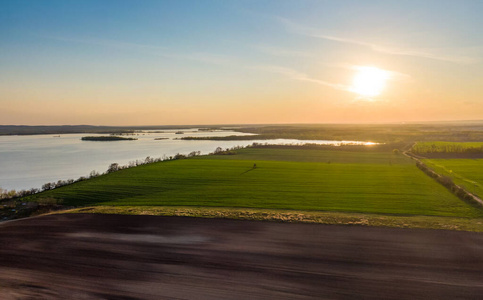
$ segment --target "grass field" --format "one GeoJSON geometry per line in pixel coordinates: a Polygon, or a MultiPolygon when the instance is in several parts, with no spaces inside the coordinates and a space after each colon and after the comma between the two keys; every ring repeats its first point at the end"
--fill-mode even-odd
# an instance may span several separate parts
{"type": "Polygon", "coordinates": [[[196,159],[212,159],[235,160],[256,160],[279,161],[302,162],[329,163],[354,164],[381,164],[385,165],[396,164],[400,165],[409,164],[414,165],[413,161],[408,159],[404,156],[386,152],[366,152],[362,153],[357,151],[334,151],[311,149],[305,149],[301,147],[296,147],[279,148],[275,146],[272,149],[271,146],[259,148],[247,148],[237,151],[237,155],[221,155],[196,157],[196,159]]]}
{"type": "Polygon", "coordinates": [[[391,153],[328,151],[297,149],[266,149],[250,148],[239,150],[237,155],[205,156],[151,164],[124,170],[41,193],[29,199],[34,200],[39,197],[61,199],[65,205],[80,206],[106,205],[113,206],[164,206],[225,207],[327,211],[459,217],[483,217],[482,211],[461,201],[414,166],[414,162],[404,156],[391,153]]]}
{"type": "Polygon", "coordinates": [[[466,190],[479,196],[480,198],[483,197],[483,159],[424,159],[423,162],[427,164],[431,168],[438,173],[442,175],[451,177],[456,184],[464,186],[466,190]]]}

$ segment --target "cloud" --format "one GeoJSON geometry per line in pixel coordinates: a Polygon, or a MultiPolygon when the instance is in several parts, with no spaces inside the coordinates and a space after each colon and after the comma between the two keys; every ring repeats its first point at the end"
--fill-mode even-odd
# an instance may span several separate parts
{"type": "Polygon", "coordinates": [[[316,56],[310,53],[304,52],[305,51],[290,50],[283,48],[271,46],[261,45],[256,45],[251,47],[264,53],[269,54],[274,56],[289,57],[293,57],[312,58],[316,58],[316,56]]]}
{"type": "MultiPolygon", "coordinates": [[[[279,66],[269,65],[259,65],[257,66],[246,66],[246,68],[256,70],[278,74],[282,75],[293,80],[302,81],[321,85],[332,88],[336,90],[344,91],[352,93],[356,95],[353,99],[351,103],[356,103],[365,102],[369,103],[374,102],[380,103],[388,101],[385,98],[377,97],[364,96],[354,91],[353,86],[341,84],[334,83],[310,77],[306,74],[293,69],[288,68],[279,66]]],[[[396,81],[407,80],[411,78],[409,75],[402,73],[394,71],[388,70],[382,70],[388,74],[388,81],[396,81]]],[[[366,66],[351,66],[350,69],[357,70],[362,67],[368,67],[366,66]]]]}
{"type": "Polygon", "coordinates": [[[251,66],[247,68],[249,68],[283,75],[294,80],[310,82],[329,87],[339,90],[349,91],[350,87],[345,85],[333,83],[313,78],[309,77],[307,74],[288,68],[277,66],[251,66]]]}
{"type": "MultiPolygon", "coordinates": [[[[282,75],[293,80],[302,81],[313,83],[329,87],[338,90],[354,93],[352,86],[330,82],[310,77],[310,76],[306,74],[296,70],[280,66],[268,65],[259,65],[255,66],[246,66],[246,68],[256,70],[278,74],[282,75]]],[[[399,81],[408,80],[412,77],[406,74],[390,70],[382,70],[389,75],[387,79],[389,81],[399,81]]],[[[358,70],[362,67],[368,67],[366,66],[351,66],[350,69],[354,70],[358,70]]],[[[371,98],[360,96],[356,99],[369,99],[371,98]]]]}
{"type": "MultiPolygon", "coordinates": [[[[258,70],[282,75],[293,80],[308,82],[325,86],[338,90],[347,91],[351,92],[351,87],[347,85],[334,83],[318,79],[296,70],[280,66],[266,65],[252,65],[246,62],[243,62],[236,58],[231,56],[199,52],[185,53],[175,52],[167,47],[161,46],[132,43],[103,39],[81,38],[70,38],[51,36],[44,36],[42,37],[65,42],[88,44],[127,50],[132,50],[147,54],[169,58],[195,61],[204,63],[221,65],[239,68],[258,70]]],[[[252,47],[269,54],[280,56],[305,57],[312,58],[316,57],[308,53],[301,51],[283,49],[278,47],[258,45],[252,47]]],[[[404,74],[392,71],[386,71],[391,74],[391,78],[408,78],[409,76],[404,74]]],[[[357,69],[357,66],[326,64],[332,67],[339,67],[357,69]]]]}
{"type": "Polygon", "coordinates": [[[276,18],[285,25],[290,32],[311,37],[318,38],[341,43],[345,43],[369,48],[374,51],[387,54],[417,57],[462,64],[471,64],[481,62],[480,58],[483,53],[483,47],[463,47],[441,48],[429,48],[407,47],[396,47],[376,44],[361,40],[341,36],[331,35],[309,27],[303,26],[281,17],[276,18]]]}
{"type": "Polygon", "coordinates": [[[180,54],[176,53],[158,53],[158,55],[163,56],[168,58],[172,58],[188,60],[196,61],[205,63],[223,65],[227,65],[232,63],[234,58],[230,56],[224,55],[214,54],[199,52],[193,53],[180,54]]]}
{"type": "Polygon", "coordinates": [[[295,50],[272,46],[262,45],[252,45],[250,47],[259,51],[263,53],[268,54],[273,56],[284,57],[291,57],[304,58],[311,59],[311,63],[326,67],[335,68],[339,68],[352,69],[352,65],[345,63],[340,63],[330,62],[324,61],[323,55],[308,52],[304,51],[295,50]]]}
{"type": "MultiPolygon", "coordinates": [[[[407,74],[395,71],[383,69],[380,70],[384,71],[387,75],[387,80],[391,81],[395,81],[410,80],[411,78],[411,76],[407,74]]],[[[349,67],[349,69],[357,71],[361,70],[362,68],[373,67],[371,66],[363,66],[353,65],[349,67]]]]}

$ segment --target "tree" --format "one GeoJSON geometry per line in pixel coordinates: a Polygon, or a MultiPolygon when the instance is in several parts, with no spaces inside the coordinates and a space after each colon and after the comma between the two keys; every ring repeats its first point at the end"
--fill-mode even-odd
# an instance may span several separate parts
{"type": "Polygon", "coordinates": [[[8,197],[9,198],[13,198],[17,196],[17,194],[16,190],[11,190],[7,193],[8,197]]]}
{"type": "Polygon", "coordinates": [[[53,189],[54,185],[52,183],[48,182],[49,183],[44,183],[46,184],[42,185],[42,189],[43,191],[48,190],[49,190],[53,189]]]}
{"type": "Polygon", "coordinates": [[[175,159],[182,159],[186,158],[186,156],[182,154],[179,153],[175,155],[174,158],[175,159]]]}
{"type": "Polygon", "coordinates": [[[112,163],[109,167],[107,171],[107,173],[110,173],[115,172],[119,170],[119,164],[117,163],[112,163]]]}
{"type": "Polygon", "coordinates": [[[67,184],[66,183],[66,182],[62,180],[60,180],[55,184],[55,188],[61,187],[67,184]]]}
{"type": "Polygon", "coordinates": [[[189,157],[193,157],[199,155],[200,155],[200,151],[193,151],[189,153],[188,156],[189,157]]]}

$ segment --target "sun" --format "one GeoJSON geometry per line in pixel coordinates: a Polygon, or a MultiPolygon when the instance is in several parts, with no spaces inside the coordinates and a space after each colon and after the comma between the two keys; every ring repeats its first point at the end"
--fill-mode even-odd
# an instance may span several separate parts
{"type": "Polygon", "coordinates": [[[389,72],[375,67],[365,66],[356,67],[357,72],[354,77],[352,85],[350,88],[350,91],[358,94],[364,97],[375,97],[381,94],[385,87],[386,82],[389,78],[389,72]]]}

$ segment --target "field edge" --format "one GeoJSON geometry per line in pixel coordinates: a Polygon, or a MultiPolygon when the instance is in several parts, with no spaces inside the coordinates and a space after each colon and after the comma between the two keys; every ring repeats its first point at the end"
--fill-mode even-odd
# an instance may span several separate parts
{"type": "Polygon", "coordinates": [[[313,223],[331,225],[342,225],[407,228],[432,229],[483,232],[483,218],[467,218],[432,216],[401,216],[378,214],[334,212],[322,211],[310,211],[244,208],[231,208],[185,207],[146,206],[93,206],[54,212],[49,214],[80,213],[105,214],[140,215],[161,216],[195,217],[200,218],[217,218],[247,220],[266,221],[296,223],[313,223]]]}

